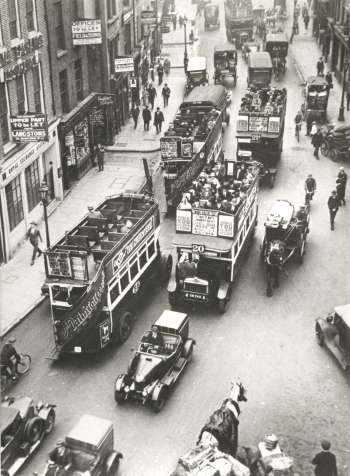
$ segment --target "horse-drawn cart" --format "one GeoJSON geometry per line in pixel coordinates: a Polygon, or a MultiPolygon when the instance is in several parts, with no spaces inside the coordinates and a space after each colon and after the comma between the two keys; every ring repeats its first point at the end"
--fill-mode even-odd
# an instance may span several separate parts
{"type": "Polygon", "coordinates": [[[323,141],[321,147],[321,152],[324,156],[329,157],[332,161],[337,161],[341,159],[350,159],[350,125],[346,124],[346,125],[336,127],[332,127],[327,130],[323,138],[323,141]]]}
{"type": "Polygon", "coordinates": [[[302,264],[305,251],[306,241],[309,230],[309,207],[305,205],[300,206],[296,211],[292,204],[286,200],[277,200],[273,205],[265,221],[265,234],[261,248],[261,258],[264,262],[266,266],[266,271],[267,285],[266,294],[270,297],[273,293],[273,288],[279,287],[279,272],[283,271],[285,263],[295,256],[302,264]]]}
{"type": "Polygon", "coordinates": [[[288,52],[288,47],[289,43],[288,39],[284,33],[270,33],[266,36],[265,49],[270,54],[273,66],[273,71],[275,79],[278,80],[280,76],[280,74],[284,74],[286,70],[286,60],[288,52]]]}
{"type": "Polygon", "coordinates": [[[305,108],[308,118],[312,117],[310,118],[313,120],[326,120],[328,102],[330,87],[324,77],[318,76],[312,76],[307,79],[305,87],[305,108]]]}

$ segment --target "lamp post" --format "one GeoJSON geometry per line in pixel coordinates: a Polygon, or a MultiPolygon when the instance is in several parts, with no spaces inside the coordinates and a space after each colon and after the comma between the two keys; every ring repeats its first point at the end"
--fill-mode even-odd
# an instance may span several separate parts
{"type": "Polygon", "coordinates": [[[344,65],[343,82],[342,89],[341,102],[339,110],[338,120],[340,121],[344,121],[345,120],[344,113],[344,101],[345,97],[346,81],[347,73],[349,69],[350,65],[350,61],[349,61],[344,65]]]}
{"type": "Polygon", "coordinates": [[[50,247],[49,229],[48,226],[47,205],[48,203],[47,198],[49,189],[46,182],[44,180],[38,190],[39,191],[44,210],[44,217],[46,236],[46,246],[48,250],[50,247]]]}
{"type": "Polygon", "coordinates": [[[186,31],[187,19],[185,16],[183,20],[184,28],[184,70],[186,74],[187,72],[188,61],[187,44],[187,36],[186,31]]]}

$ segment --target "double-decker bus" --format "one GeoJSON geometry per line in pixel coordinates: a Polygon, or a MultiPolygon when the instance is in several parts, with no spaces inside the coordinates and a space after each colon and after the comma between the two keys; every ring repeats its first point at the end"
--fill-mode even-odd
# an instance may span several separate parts
{"type": "Polygon", "coordinates": [[[156,280],[165,283],[169,277],[172,264],[172,258],[161,253],[158,238],[160,227],[159,205],[152,199],[140,194],[122,194],[108,198],[93,211],[92,210],[70,231],[45,253],[46,280],[42,290],[49,295],[55,342],[55,348],[50,358],[57,359],[61,353],[94,353],[101,350],[111,342],[124,342],[130,334],[134,318],[134,313],[142,295],[153,286],[156,280]]]}

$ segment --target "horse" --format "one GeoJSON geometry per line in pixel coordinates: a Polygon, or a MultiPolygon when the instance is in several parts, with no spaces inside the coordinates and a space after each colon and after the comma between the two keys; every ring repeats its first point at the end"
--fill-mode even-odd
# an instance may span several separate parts
{"type": "Polygon", "coordinates": [[[273,294],[273,288],[279,288],[279,272],[282,271],[284,265],[286,261],[286,248],[284,243],[280,240],[272,240],[267,246],[265,253],[266,275],[267,285],[266,294],[270,298],[273,294]]]}
{"type": "Polygon", "coordinates": [[[232,383],[230,395],[222,403],[219,409],[215,410],[201,430],[196,445],[207,446],[214,445],[221,451],[235,457],[237,451],[238,441],[238,429],[240,410],[239,401],[247,401],[246,394],[246,390],[240,381],[232,383]]]}

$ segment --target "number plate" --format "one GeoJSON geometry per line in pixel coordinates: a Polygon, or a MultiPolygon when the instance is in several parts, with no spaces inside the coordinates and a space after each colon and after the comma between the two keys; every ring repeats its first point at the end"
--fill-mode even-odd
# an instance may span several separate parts
{"type": "Polygon", "coordinates": [[[258,134],[252,134],[251,140],[255,142],[256,142],[260,141],[261,136],[258,134]]]}
{"type": "Polygon", "coordinates": [[[195,293],[186,292],[185,294],[185,298],[188,299],[194,300],[207,301],[207,297],[206,295],[202,295],[195,293]]]}

